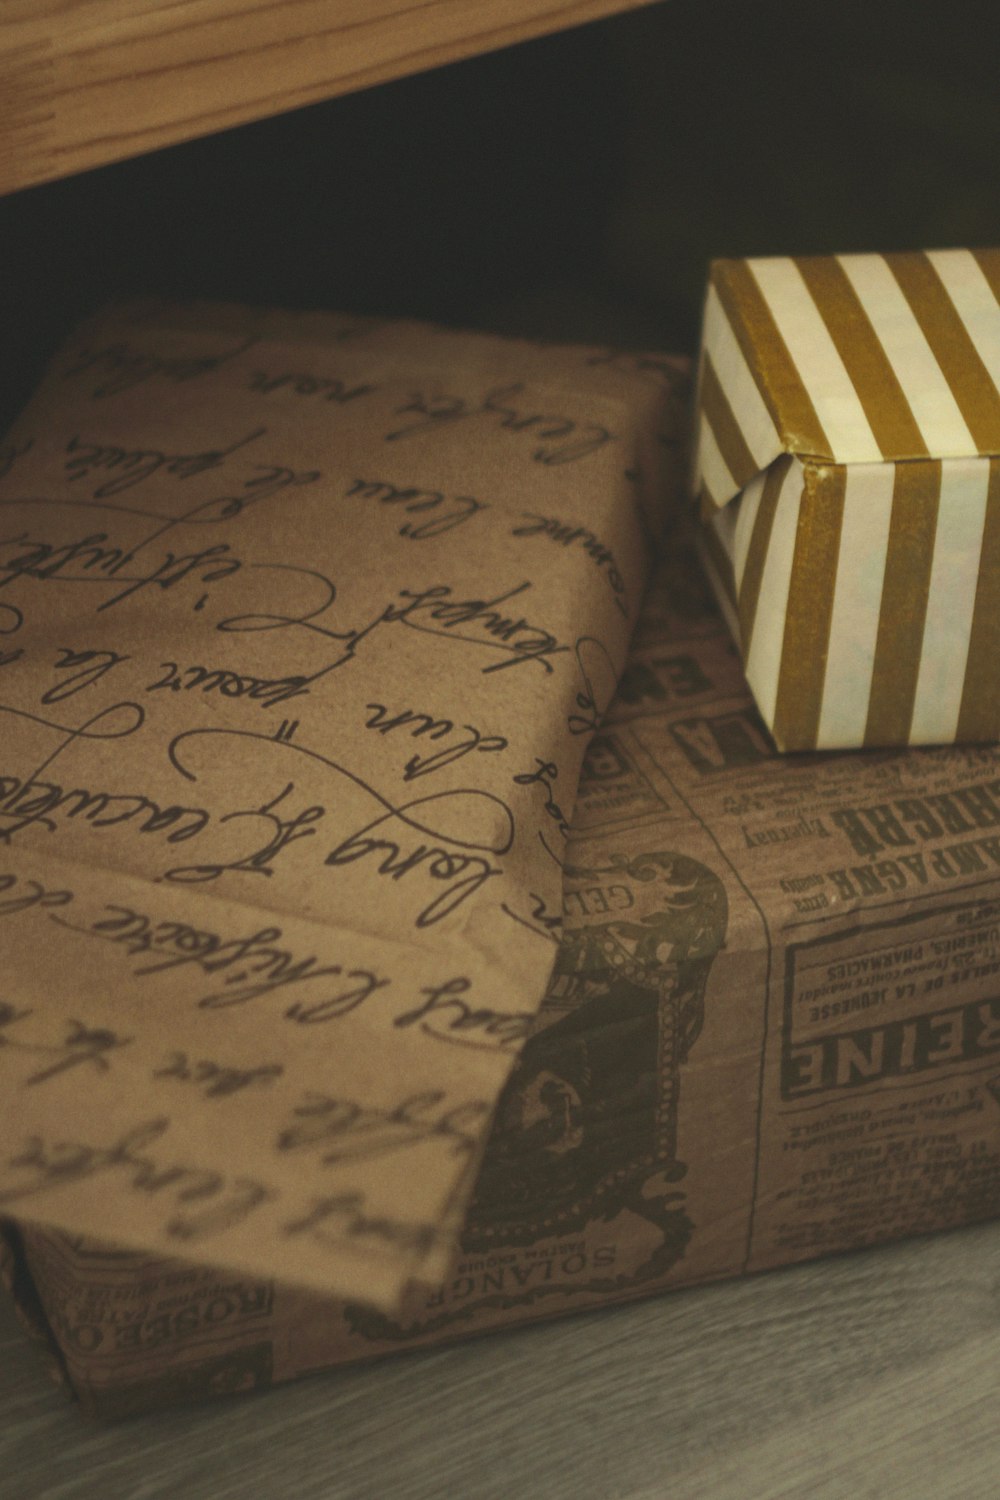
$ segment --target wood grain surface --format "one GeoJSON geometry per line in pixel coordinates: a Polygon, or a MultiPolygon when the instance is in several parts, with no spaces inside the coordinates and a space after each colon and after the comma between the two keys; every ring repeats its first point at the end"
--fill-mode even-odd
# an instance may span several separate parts
{"type": "Polygon", "coordinates": [[[5,0],[0,7],[0,193],[89,168],[427,68],[647,4],[650,0],[141,0],[5,0]]]}
{"type": "Polygon", "coordinates": [[[519,1500],[995,1500],[1000,1493],[1000,1425],[995,1417],[1000,1365],[1000,1225],[989,1225],[706,1288],[312,1378],[259,1395],[166,1412],[110,1427],[90,1425],[52,1385],[5,1302],[0,1307],[0,1494],[11,1500],[332,1500],[519,1500]]]}

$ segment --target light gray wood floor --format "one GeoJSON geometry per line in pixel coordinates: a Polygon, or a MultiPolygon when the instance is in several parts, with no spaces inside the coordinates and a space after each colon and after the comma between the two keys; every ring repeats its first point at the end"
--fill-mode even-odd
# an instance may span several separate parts
{"type": "Polygon", "coordinates": [[[424,1500],[775,1500],[1000,1500],[1000,1225],[990,1225],[716,1286],[318,1377],[256,1396],[158,1414],[112,1427],[92,1426],[54,1389],[6,1303],[0,1301],[0,1495],[3,1500],[424,1500]]]}

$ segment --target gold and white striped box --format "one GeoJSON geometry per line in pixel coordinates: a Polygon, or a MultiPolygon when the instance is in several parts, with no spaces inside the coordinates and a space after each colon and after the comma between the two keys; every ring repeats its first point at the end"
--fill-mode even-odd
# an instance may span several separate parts
{"type": "Polygon", "coordinates": [[[782,751],[999,740],[1000,736],[1000,250],[717,260],[710,269],[700,365],[695,473],[705,562],[737,641],[758,709],[782,751]]]}

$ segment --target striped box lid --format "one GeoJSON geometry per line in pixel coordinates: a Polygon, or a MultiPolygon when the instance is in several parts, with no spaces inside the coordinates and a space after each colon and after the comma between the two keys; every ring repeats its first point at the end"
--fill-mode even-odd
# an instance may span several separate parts
{"type": "Polygon", "coordinates": [[[762,716],[783,750],[1000,739],[1000,250],[717,260],[710,270],[700,368],[695,476],[709,568],[737,638],[762,716]]]}

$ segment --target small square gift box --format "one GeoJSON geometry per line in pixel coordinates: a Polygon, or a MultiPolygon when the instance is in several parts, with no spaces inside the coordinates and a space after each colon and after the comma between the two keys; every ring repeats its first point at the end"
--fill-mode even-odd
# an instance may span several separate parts
{"type": "Polygon", "coordinates": [[[1000,250],[933,252],[715,261],[710,270],[701,355],[694,471],[704,559],[739,647],[759,710],[780,750],[842,748],[1000,740],[1000,250]]]}

